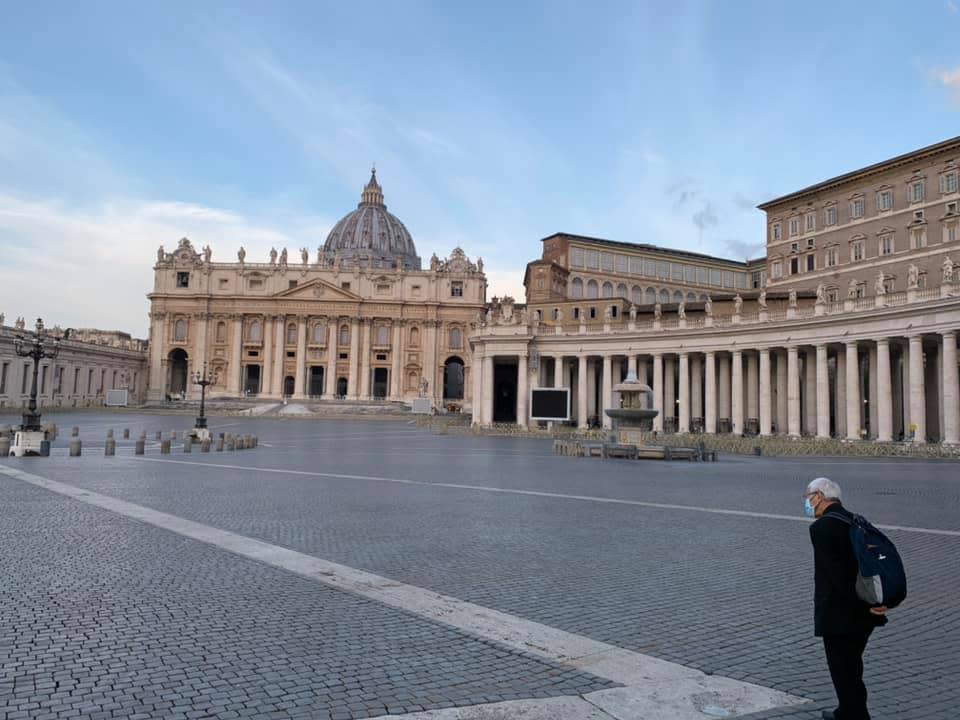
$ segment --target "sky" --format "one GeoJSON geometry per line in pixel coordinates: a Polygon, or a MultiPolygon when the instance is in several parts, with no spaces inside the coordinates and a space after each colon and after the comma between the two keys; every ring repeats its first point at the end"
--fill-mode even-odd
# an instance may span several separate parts
{"type": "Polygon", "coordinates": [[[472,258],[483,257],[491,295],[523,296],[522,269],[541,254],[540,239],[558,231],[743,258],[763,255],[764,220],[757,203],[892,156],[960,134],[960,0],[845,2],[523,2],[273,2],[53,3],[4,2],[0,27],[0,314],[67,326],[118,329],[145,338],[157,246],[173,249],[181,237],[212,247],[214,261],[233,261],[242,244],[249,260],[265,261],[271,246],[317,250],[337,220],[355,207],[374,162],[388,208],[406,224],[425,263],[459,246],[472,258]]]}

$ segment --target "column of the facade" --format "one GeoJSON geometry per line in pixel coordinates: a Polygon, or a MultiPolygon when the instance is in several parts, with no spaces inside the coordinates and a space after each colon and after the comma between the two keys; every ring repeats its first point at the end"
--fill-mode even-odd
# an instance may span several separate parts
{"type": "Polygon", "coordinates": [[[390,395],[394,400],[400,400],[402,397],[402,343],[403,335],[402,322],[395,318],[393,326],[393,338],[391,350],[391,358],[390,395]]]}
{"type": "Polygon", "coordinates": [[[472,383],[471,420],[472,425],[482,425],[483,397],[486,389],[483,385],[483,357],[481,347],[478,345],[474,347],[472,355],[472,366],[473,370],[472,383]]]}
{"type": "MultiPolygon", "coordinates": [[[[878,350],[874,345],[868,348],[868,370],[869,428],[870,436],[874,438],[878,438],[879,417],[878,406],[879,402],[878,361],[878,350]]],[[[884,390],[889,391],[889,374],[887,374],[886,384],[884,390]]]]}
{"type": "Polygon", "coordinates": [[[578,364],[577,403],[577,424],[579,429],[586,429],[588,425],[587,402],[587,387],[588,383],[587,370],[588,361],[586,355],[580,355],[577,360],[578,364]]]}
{"type": "Polygon", "coordinates": [[[787,398],[788,434],[792,437],[799,437],[801,433],[800,419],[799,364],[798,347],[792,346],[787,348],[787,398]]]}
{"type": "Polygon", "coordinates": [[[759,350],[759,432],[761,436],[769,436],[772,431],[771,374],[770,350],[766,347],[759,350]]]}
{"type": "Polygon", "coordinates": [[[714,352],[708,350],[705,354],[704,362],[705,400],[704,429],[707,434],[716,434],[717,424],[716,372],[716,361],[714,352]]]}
{"type": "Polygon", "coordinates": [[[943,432],[943,442],[947,444],[960,444],[960,379],[958,379],[957,348],[957,332],[949,331],[942,334],[943,349],[942,362],[943,432]]]}
{"type": "Polygon", "coordinates": [[[877,440],[881,442],[891,441],[893,433],[893,409],[892,384],[889,340],[885,338],[879,338],[876,345],[877,371],[876,383],[877,395],[877,419],[876,430],[877,440]]]}
{"type": "Polygon", "coordinates": [[[351,322],[350,335],[350,353],[349,362],[348,385],[347,393],[348,397],[355,398],[359,397],[359,387],[358,383],[359,377],[360,322],[358,318],[353,318],[351,322]]]}
{"type": "Polygon", "coordinates": [[[847,438],[846,406],[846,350],[836,352],[836,372],[835,376],[836,394],[835,411],[836,429],[835,433],[837,438],[847,438]]]}
{"type": "Polygon", "coordinates": [[[679,353],[679,397],[678,432],[683,433],[688,433],[690,429],[690,379],[689,356],[686,352],[679,353]]]}
{"type": "Polygon", "coordinates": [[[233,327],[231,337],[231,360],[229,370],[229,378],[228,393],[239,396],[241,393],[241,377],[243,316],[240,314],[233,315],[233,327]]]}
{"type": "Polygon", "coordinates": [[[700,429],[702,432],[703,426],[702,425],[704,417],[703,400],[703,382],[702,359],[700,353],[695,353],[690,358],[690,410],[691,424],[695,418],[701,421],[700,429]]]}
{"type": "Polygon", "coordinates": [[[674,433],[677,429],[675,419],[677,415],[677,407],[675,395],[675,364],[673,356],[669,355],[665,355],[663,359],[663,401],[665,417],[674,419],[668,429],[665,419],[664,428],[674,433]]]}
{"type": "Polygon", "coordinates": [[[278,315],[274,321],[274,355],[272,387],[276,396],[280,397],[283,393],[283,372],[285,356],[285,348],[284,344],[286,319],[284,315],[278,315]]]}
{"type": "MultiPolygon", "coordinates": [[[[148,399],[160,401],[165,395],[166,378],[163,366],[163,356],[166,346],[164,331],[164,316],[160,313],[151,313],[151,326],[149,338],[150,343],[149,348],[150,362],[148,399]]],[[[75,390],[76,394],[82,394],[75,390]]]]}
{"type": "Polygon", "coordinates": [[[746,356],[747,375],[746,394],[746,417],[752,420],[759,419],[759,410],[758,389],[759,381],[758,356],[751,350],[746,356]]]}
{"type": "Polygon", "coordinates": [[[803,394],[804,400],[803,431],[805,435],[814,435],[817,430],[817,358],[816,349],[808,349],[804,354],[804,389],[803,394]]]}
{"type": "Polygon", "coordinates": [[[858,352],[858,346],[856,341],[850,341],[845,344],[846,364],[846,411],[847,439],[853,440],[860,439],[861,406],[860,395],[860,372],[858,352]]]}
{"type": "Polygon", "coordinates": [[[366,400],[370,399],[371,394],[370,387],[370,363],[371,355],[373,320],[364,318],[361,325],[362,329],[360,340],[362,344],[360,350],[360,365],[359,394],[361,399],[366,400]]]}
{"type": "Polygon", "coordinates": [[[663,416],[664,418],[664,386],[663,357],[661,353],[655,353],[653,356],[653,409],[657,411],[657,415],[653,418],[653,429],[658,432],[662,432],[664,427],[663,416]]]}
{"type": "Polygon", "coordinates": [[[529,410],[528,409],[528,366],[526,353],[520,353],[518,356],[518,366],[516,424],[521,427],[526,427],[528,423],[529,410]]]}
{"type": "Polygon", "coordinates": [[[437,397],[437,390],[436,386],[437,368],[438,321],[429,321],[425,323],[424,332],[425,337],[424,354],[424,375],[428,381],[428,396],[434,401],[437,397]]]}
{"type": "Polygon", "coordinates": [[[743,382],[743,364],[742,351],[738,350],[734,350],[732,354],[731,387],[732,402],[731,405],[731,417],[732,433],[735,435],[742,435],[744,431],[744,410],[743,403],[744,399],[743,382]]]}
{"type": "Polygon", "coordinates": [[[777,433],[781,435],[786,434],[788,426],[788,408],[787,353],[780,349],[776,354],[776,423],[777,433]]]}
{"type": "Polygon", "coordinates": [[[329,320],[327,332],[327,364],[325,372],[325,380],[324,397],[331,398],[335,396],[337,389],[337,374],[336,370],[339,351],[338,345],[339,339],[339,319],[335,317],[329,320]]]}
{"type": "Polygon", "coordinates": [[[816,349],[816,434],[818,438],[830,438],[830,418],[828,356],[828,349],[826,344],[817,344],[816,349]]]}
{"type": "Polygon", "coordinates": [[[490,425],[493,421],[493,415],[494,393],[493,383],[494,369],[493,365],[494,359],[492,355],[484,355],[482,362],[482,403],[481,422],[485,425],[490,425]]]}
{"type": "Polygon", "coordinates": [[[725,353],[720,355],[717,362],[718,366],[718,431],[720,430],[719,423],[719,418],[723,418],[729,421],[731,417],[731,363],[729,355],[725,353]]]}
{"type": "Polygon", "coordinates": [[[601,406],[600,411],[603,427],[609,429],[612,425],[612,419],[606,414],[605,410],[612,407],[611,403],[612,399],[612,356],[604,354],[602,364],[602,377],[601,406]]]}
{"type": "Polygon", "coordinates": [[[266,316],[264,320],[262,337],[263,339],[263,369],[261,375],[261,385],[260,392],[264,395],[271,395],[273,391],[272,384],[274,354],[273,351],[273,316],[266,316]]]}
{"type": "Polygon", "coordinates": [[[926,405],[922,337],[917,335],[909,337],[910,371],[910,422],[914,429],[914,442],[921,443],[926,443],[926,405]]]}
{"type": "Polygon", "coordinates": [[[301,315],[297,317],[297,338],[296,363],[294,393],[293,398],[304,398],[306,394],[305,380],[306,364],[306,348],[307,318],[301,315]]]}
{"type": "Polygon", "coordinates": [[[564,368],[564,360],[563,356],[557,355],[555,357],[553,386],[556,388],[562,388],[566,386],[564,368]]]}

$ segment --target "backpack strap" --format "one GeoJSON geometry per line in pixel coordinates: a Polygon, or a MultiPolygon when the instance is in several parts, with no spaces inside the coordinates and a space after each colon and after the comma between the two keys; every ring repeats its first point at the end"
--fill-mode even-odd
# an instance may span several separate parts
{"type": "Polygon", "coordinates": [[[821,516],[824,517],[831,517],[835,519],[839,520],[848,525],[853,526],[854,522],[847,518],[837,513],[833,513],[828,511],[821,516]]]}

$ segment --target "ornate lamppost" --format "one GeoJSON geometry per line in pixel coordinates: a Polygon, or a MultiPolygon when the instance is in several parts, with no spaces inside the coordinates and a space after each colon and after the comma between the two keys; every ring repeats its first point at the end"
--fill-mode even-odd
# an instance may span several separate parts
{"type": "Polygon", "coordinates": [[[194,372],[192,379],[193,384],[201,386],[201,400],[199,414],[196,419],[194,434],[202,439],[204,436],[209,437],[209,432],[207,429],[207,419],[205,416],[205,398],[206,388],[217,383],[218,379],[215,372],[209,375],[207,371],[207,363],[205,359],[202,366],[202,372],[198,371],[194,372]]]}
{"type": "Polygon", "coordinates": [[[61,341],[59,337],[53,338],[52,347],[50,343],[51,338],[47,335],[42,319],[37,318],[36,329],[32,339],[18,333],[15,337],[14,344],[17,355],[23,357],[29,357],[33,359],[33,371],[30,398],[27,410],[22,414],[22,432],[42,432],[42,428],[40,423],[41,415],[37,410],[38,374],[40,360],[46,358],[53,359],[58,356],[61,341]]]}

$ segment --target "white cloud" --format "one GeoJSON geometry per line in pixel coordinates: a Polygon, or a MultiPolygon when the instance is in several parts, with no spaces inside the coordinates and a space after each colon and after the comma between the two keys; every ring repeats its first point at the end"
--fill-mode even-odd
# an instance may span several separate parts
{"type": "Polygon", "coordinates": [[[941,84],[950,91],[956,101],[960,103],[960,67],[950,70],[943,70],[938,72],[938,78],[941,84]]]}
{"type": "Polygon", "coordinates": [[[949,12],[956,14],[960,13],[960,6],[953,0],[946,0],[946,6],[949,12]]]}

